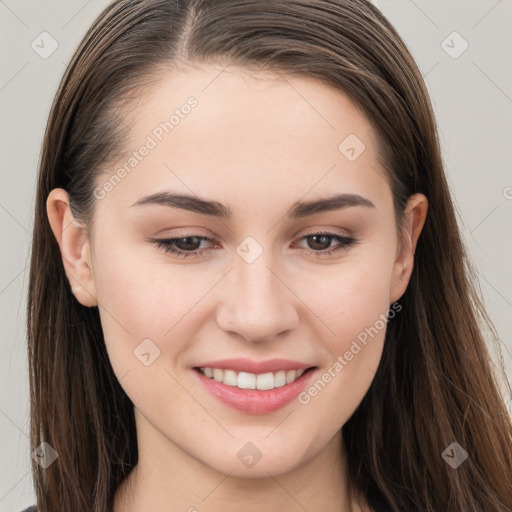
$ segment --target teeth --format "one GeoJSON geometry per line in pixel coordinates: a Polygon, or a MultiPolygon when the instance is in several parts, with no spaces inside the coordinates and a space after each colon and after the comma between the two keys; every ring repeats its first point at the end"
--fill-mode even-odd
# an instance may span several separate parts
{"type": "Polygon", "coordinates": [[[285,385],[286,383],[286,372],[284,371],[279,371],[274,374],[274,386],[276,387],[280,387],[285,385]]]}
{"type": "Polygon", "coordinates": [[[258,374],[258,375],[246,372],[239,372],[238,374],[233,370],[225,370],[214,368],[200,368],[199,370],[207,377],[223,383],[229,386],[237,387],[241,389],[249,389],[268,390],[283,386],[291,383],[303,375],[305,369],[297,370],[291,370],[287,371],[283,370],[273,373],[258,374]]]}
{"type": "MultiPolygon", "coordinates": [[[[244,372],[239,372],[238,377],[237,386],[242,389],[256,389],[256,376],[257,375],[244,372]]],[[[230,384],[225,383],[229,386],[230,384]]]]}
{"type": "MultiPolygon", "coordinates": [[[[236,372],[232,370],[224,370],[224,375],[222,381],[226,384],[232,386],[237,386],[238,384],[238,380],[236,372]]],[[[218,370],[221,371],[223,370],[218,370]]]]}
{"type": "Polygon", "coordinates": [[[267,374],[263,374],[257,375],[256,380],[256,388],[260,390],[266,390],[273,389],[275,386],[275,381],[274,374],[272,373],[265,373],[267,374]]]}

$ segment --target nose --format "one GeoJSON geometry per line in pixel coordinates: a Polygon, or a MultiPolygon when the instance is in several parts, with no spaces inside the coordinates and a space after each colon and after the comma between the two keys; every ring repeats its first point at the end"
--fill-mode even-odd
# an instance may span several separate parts
{"type": "Polygon", "coordinates": [[[217,322],[220,328],[227,332],[238,335],[252,343],[259,343],[270,340],[281,334],[296,328],[298,324],[298,318],[297,305],[300,301],[293,291],[293,283],[288,283],[290,277],[279,271],[265,251],[254,261],[249,263],[235,255],[234,262],[234,267],[225,278],[220,305],[217,311],[217,322]]]}

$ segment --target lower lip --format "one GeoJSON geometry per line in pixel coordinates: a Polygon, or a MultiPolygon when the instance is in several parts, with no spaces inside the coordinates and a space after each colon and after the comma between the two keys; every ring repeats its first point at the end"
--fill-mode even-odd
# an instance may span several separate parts
{"type": "Polygon", "coordinates": [[[215,397],[225,404],[235,409],[248,414],[262,415],[271,413],[280,409],[295,399],[306,386],[306,385],[317,368],[313,368],[308,370],[300,377],[293,382],[280,387],[269,390],[263,390],[243,389],[233,386],[229,386],[215,380],[207,377],[198,370],[194,369],[193,372],[198,376],[200,380],[215,397]]]}

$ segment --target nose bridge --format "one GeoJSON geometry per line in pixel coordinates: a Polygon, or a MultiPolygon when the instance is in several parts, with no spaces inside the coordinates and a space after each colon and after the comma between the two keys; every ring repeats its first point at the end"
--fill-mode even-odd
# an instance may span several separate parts
{"type": "Polygon", "coordinates": [[[297,316],[293,301],[293,295],[283,283],[284,279],[279,277],[274,258],[270,249],[264,250],[256,241],[247,239],[237,247],[234,259],[234,268],[230,273],[228,291],[223,301],[223,306],[218,316],[218,320],[220,327],[227,331],[232,331],[239,334],[249,341],[256,342],[271,338],[283,332],[294,328],[297,320],[297,316]]]}

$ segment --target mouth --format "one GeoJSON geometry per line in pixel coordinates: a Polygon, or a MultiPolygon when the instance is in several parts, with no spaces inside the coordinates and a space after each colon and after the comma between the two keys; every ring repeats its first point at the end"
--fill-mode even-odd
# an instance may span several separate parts
{"type": "Polygon", "coordinates": [[[194,367],[194,369],[206,377],[222,384],[240,389],[267,391],[288,385],[294,382],[307,372],[317,367],[311,367],[304,369],[280,370],[276,372],[270,372],[258,374],[243,371],[237,372],[232,369],[226,369],[207,367],[194,367]]]}
{"type": "Polygon", "coordinates": [[[223,404],[243,413],[256,415],[269,414],[282,408],[293,401],[312,379],[319,367],[297,364],[305,368],[290,368],[264,373],[255,373],[244,371],[238,371],[232,368],[219,368],[215,366],[198,366],[191,369],[208,392],[223,404]]]}

